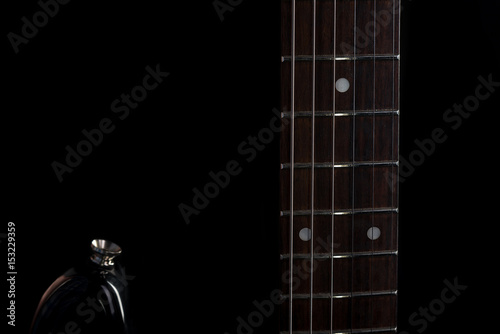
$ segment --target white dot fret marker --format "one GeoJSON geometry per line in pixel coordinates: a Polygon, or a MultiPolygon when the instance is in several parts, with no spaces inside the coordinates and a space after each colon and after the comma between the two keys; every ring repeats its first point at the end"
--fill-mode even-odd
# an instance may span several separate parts
{"type": "Polygon", "coordinates": [[[368,238],[371,240],[376,240],[380,237],[381,233],[380,229],[377,227],[372,227],[368,229],[367,234],[368,238]]]}
{"type": "Polygon", "coordinates": [[[347,92],[348,91],[350,87],[350,83],[347,79],[343,78],[336,80],[336,89],[341,93],[347,92]]]}
{"type": "Polygon", "coordinates": [[[299,238],[304,241],[308,241],[311,240],[312,234],[312,233],[311,229],[307,228],[304,228],[299,231],[299,238]]]}

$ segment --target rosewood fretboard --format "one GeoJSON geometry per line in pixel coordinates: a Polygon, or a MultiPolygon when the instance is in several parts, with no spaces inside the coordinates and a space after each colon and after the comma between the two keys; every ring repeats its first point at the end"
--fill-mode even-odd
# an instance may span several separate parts
{"type": "Polygon", "coordinates": [[[400,0],[282,0],[282,119],[284,126],[281,138],[281,227],[282,291],[284,301],[281,305],[280,325],[282,333],[359,333],[364,332],[395,333],[397,316],[398,189],[399,89],[399,40],[400,0]]]}

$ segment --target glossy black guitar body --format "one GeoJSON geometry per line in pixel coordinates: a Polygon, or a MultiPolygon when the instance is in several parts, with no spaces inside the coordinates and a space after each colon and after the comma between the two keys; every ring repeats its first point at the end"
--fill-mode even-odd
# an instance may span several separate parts
{"type": "Polygon", "coordinates": [[[113,263],[113,258],[120,254],[121,250],[117,245],[103,240],[93,240],[92,249],[94,253],[91,258],[69,270],[57,279],[47,290],[41,300],[34,318],[31,331],[32,334],[83,334],[90,333],[97,334],[106,333],[131,334],[129,323],[127,283],[124,272],[120,265],[113,263]]]}

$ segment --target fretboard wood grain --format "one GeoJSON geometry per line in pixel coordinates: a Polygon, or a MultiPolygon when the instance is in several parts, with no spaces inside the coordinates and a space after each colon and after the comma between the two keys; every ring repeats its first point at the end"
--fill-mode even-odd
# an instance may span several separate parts
{"type": "Polygon", "coordinates": [[[398,214],[399,98],[399,43],[400,0],[282,0],[282,77],[281,106],[284,128],[281,134],[281,187],[280,216],[283,302],[280,314],[281,333],[361,333],[366,332],[395,333],[397,326],[398,214]],[[335,86],[339,78],[344,87],[335,86]]]}

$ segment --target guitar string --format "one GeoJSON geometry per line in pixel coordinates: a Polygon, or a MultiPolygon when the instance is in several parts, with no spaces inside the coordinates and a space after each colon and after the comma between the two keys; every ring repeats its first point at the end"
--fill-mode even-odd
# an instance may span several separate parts
{"type": "Polygon", "coordinates": [[[313,28],[312,53],[313,57],[312,68],[312,123],[311,135],[312,139],[311,158],[311,215],[310,256],[310,324],[309,329],[311,334],[313,329],[313,292],[314,270],[313,266],[314,262],[314,236],[315,238],[314,229],[314,204],[315,182],[315,112],[316,104],[315,106],[316,92],[316,12],[317,8],[316,0],[313,0],[313,28]]]}
{"type": "MultiPolygon", "coordinates": [[[[357,2],[358,1],[354,0],[353,39],[354,39],[353,44],[354,57],[353,64],[353,122],[352,128],[353,130],[352,137],[352,158],[355,163],[356,131],[356,67],[357,45],[357,2]]],[[[351,258],[350,256],[351,263],[351,293],[350,297],[351,315],[351,332],[354,328],[353,305],[353,287],[354,281],[353,277],[354,271],[354,234],[355,230],[354,225],[354,219],[355,215],[351,214],[351,258]]],[[[354,212],[355,200],[355,168],[353,162],[352,172],[352,204],[351,202],[352,209],[354,212]]]]}
{"type": "MultiPolygon", "coordinates": [[[[377,12],[377,0],[374,0],[373,15],[374,24],[373,25],[374,29],[373,34],[373,53],[374,57],[373,62],[373,105],[372,128],[372,160],[374,164],[375,161],[375,149],[376,113],[375,113],[377,105],[376,104],[376,62],[375,58],[376,52],[376,46],[377,26],[376,22],[377,12]]],[[[371,215],[371,249],[372,253],[370,261],[370,306],[371,328],[371,332],[373,332],[373,275],[374,271],[373,264],[374,240],[375,214],[374,210],[375,208],[375,163],[372,167],[372,207],[373,211],[371,215]]]]}
{"type": "MultiPolygon", "coordinates": [[[[396,1],[397,1],[398,8],[400,11],[400,0],[394,0],[393,1],[393,18],[392,16],[393,24],[393,37],[392,54],[400,53],[396,49],[396,14],[396,1]]],[[[396,79],[395,77],[396,73],[395,70],[396,62],[393,58],[392,63],[393,68],[392,71],[392,109],[395,110],[396,106],[399,111],[399,104],[396,100],[396,96],[395,92],[396,90],[395,83],[396,79]]],[[[394,157],[395,147],[395,122],[394,118],[397,117],[393,114],[391,118],[392,120],[391,157],[393,162],[396,158],[399,160],[399,143],[398,146],[398,151],[397,153],[398,157],[394,157]]],[[[394,173],[394,169],[399,167],[391,167],[392,177],[392,191],[396,192],[397,197],[399,193],[399,173],[398,169],[395,176],[394,173]],[[394,187],[394,182],[396,182],[396,187],[394,187]]],[[[395,223],[394,218],[394,214],[391,214],[391,228],[394,229],[394,224],[396,224],[396,237],[398,236],[399,230],[397,218],[395,223]]],[[[391,207],[399,206],[398,202],[394,203],[394,194],[392,194],[391,199],[391,207]]],[[[396,276],[397,274],[397,264],[396,266],[396,276]]],[[[397,36],[400,36],[398,30],[397,36]]],[[[397,127],[399,133],[399,124],[397,127]]],[[[397,313],[397,306],[395,311],[397,313]]],[[[400,16],[397,17],[400,19],[400,16]]],[[[399,116],[398,121],[399,123],[399,116]]]]}
{"type": "MultiPolygon", "coordinates": [[[[333,108],[332,117],[332,166],[335,166],[335,144],[336,134],[335,130],[336,124],[336,118],[335,114],[336,108],[336,90],[335,86],[336,78],[336,45],[337,7],[337,0],[334,0],[333,17],[333,55],[332,59],[333,63],[332,92],[332,110],[333,108]]],[[[334,305],[333,301],[334,287],[334,253],[335,231],[335,215],[333,214],[331,216],[331,258],[330,265],[331,277],[330,284],[331,282],[330,293],[331,296],[330,301],[330,334],[333,334],[334,323],[333,322],[334,305]]],[[[335,167],[332,167],[332,196],[331,209],[333,213],[335,211],[335,198],[334,194],[335,184],[335,167]]]]}
{"type": "Polygon", "coordinates": [[[293,290],[293,264],[294,256],[293,251],[294,245],[293,241],[294,231],[294,166],[295,159],[294,154],[294,143],[295,121],[295,55],[296,51],[295,49],[296,17],[296,0],[292,0],[292,42],[291,88],[291,118],[290,149],[290,164],[291,168],[290,173],[290,247],[289,268],[291,275],[289,285],[289,328],[290,334],[292,334],[293,327],[293,290]]]}

